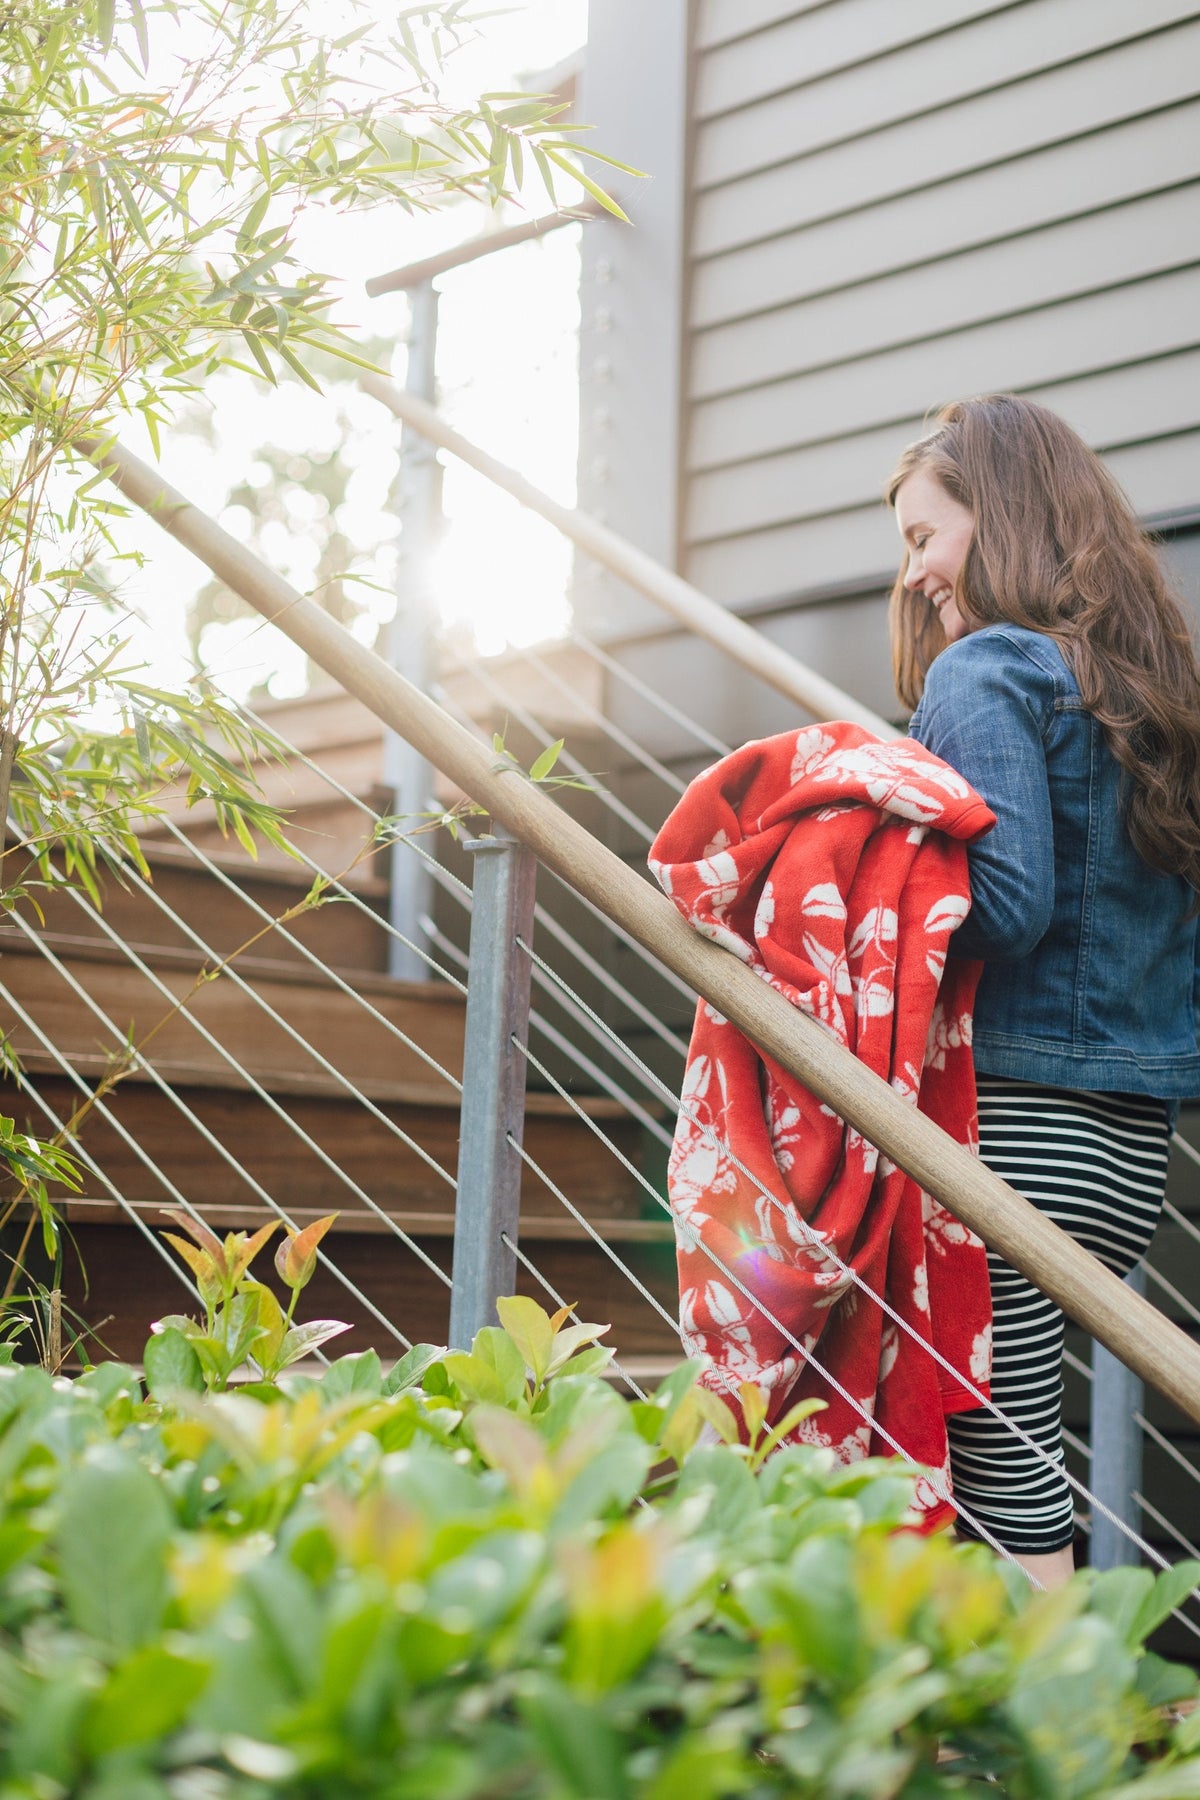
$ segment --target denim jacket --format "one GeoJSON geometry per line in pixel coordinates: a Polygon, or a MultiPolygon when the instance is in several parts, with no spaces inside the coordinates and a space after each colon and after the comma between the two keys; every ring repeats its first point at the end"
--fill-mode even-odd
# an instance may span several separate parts
{"type": "Polygon", "coordinates": [[[998,816],[994,830],[968,848],[973,910],[952,941],[955,953],[985,960],[975,1011],[974,1052],[978,1072],[1075,1089],[1135,1093],[1173,1100],[1200,1094],[1195,982],[1197,921],[1188,915],[1194,896],[1184,879],[1151,869],[1136,853],[1122,820],[1120,770],[1054,639],[1026,628],[1004,624],[987,626],[948,647],[933,663],[909,733],[969,780],[998,816]]]}

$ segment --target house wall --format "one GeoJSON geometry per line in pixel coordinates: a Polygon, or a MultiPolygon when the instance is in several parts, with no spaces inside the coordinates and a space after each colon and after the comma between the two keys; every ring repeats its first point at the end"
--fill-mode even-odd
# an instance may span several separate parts
{"type": "MultiPolygon", "coordinates": [[[[847,0],[693,0],[680,400],[679,566],[698,586],[738,610],[763,615],[764,628],[882,712],[893,713],[881,595],[896,555],[894,524],[878,497],[891,462],[937,403],[971,391],[1016,390],[1059,410],[1104,456],[1143,516],[1183,527],[1200,518],[1200,8],[1172,0],[847,0]]],[[[668,650],[662,640],[631,653],[637,662],[669,663],[697,705],[726,693],[730,736],[747,735],[745,708],[681,641],[668,650]]],[[[1185,578],[1195,570],[1195,542],[1173,549],[1185,578]]],[[[597,0],[593,31],[605,35],[605,0],[597,0]]]]}

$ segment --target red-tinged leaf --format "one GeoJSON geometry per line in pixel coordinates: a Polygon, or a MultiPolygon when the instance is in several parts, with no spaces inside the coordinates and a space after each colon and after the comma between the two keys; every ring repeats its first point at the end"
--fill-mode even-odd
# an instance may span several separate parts
{"type": "Polygon", "coordinates": [[[297,1291],[306,1286],[315,1270],[318,1246],[339,1215],[335,1213],[315,1221],[297,1233],[289,1229],[287,1239],[276,1248],[275,1265],[278,1273],[286,1285],[297,1291]]]}
{"type": "Polygon", "coordinates": [[[180,1255],[195,1276],[203,1292],[206,1286],[216,1286],[218,1293],[220,1286],[220,1275],[211,1255],[173,1233],[164,1231],[163,1236],[180,1255]]]}
{"type": "Polygon", "coordinates": [[[254,1258],[275,1230],[280,1221],[272,1219],[249,1238],[244,1233],[230,1234],[226,1240],[225,1248],[228,1261],[229,1279],[236,1283],[249,1267],[254,1258]]]}
{"type": "Polygon", "coordinates": [[[179,1208],[161,1208],[163,1215],[171,1218],[197,1242],[210,1256],[217,1267],[221,1269],[224,1265],[224,1249],[219,1239],[201,1222],[195,1219],[179,1208]]]}

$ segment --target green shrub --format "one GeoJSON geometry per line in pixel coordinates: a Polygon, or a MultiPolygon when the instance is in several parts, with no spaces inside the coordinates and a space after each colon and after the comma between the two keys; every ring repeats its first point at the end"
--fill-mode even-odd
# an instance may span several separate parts
{"type": "Polygon", "coordinates": [[[903,1530],[912,1483],[894,1462],[838,1468],[820,1448],[771,1448],[748,1394],[753,1448],[702,1440],[732,1431],[726,1410],[694,1386],[695,1366],[677,1369],[650,1402],[627,1404],[602,1377],[595,1333],[513,1300],[502,1304],[508,1329],[481,1332],[470,1355],[417,1348],[386,1376],[371,1351],[248,1393],[143,1395],[131,1370],[108,1363],[69,1383],[29,1367],[0,1369],[0,1800],[337,1800],[718,1800],[724,1796],[867,1797],[1006,1794],[1024,1800],[1200,1797],[1200,1730],[1164,1720],[1163,1704],[1196,1693],[1194,1676],[1143,1651],[1144,1639],[1200,1574],[1195,1564],[1158,1579],[1130,1569],[1037,1596],[985,1550],[903,1530]]]}

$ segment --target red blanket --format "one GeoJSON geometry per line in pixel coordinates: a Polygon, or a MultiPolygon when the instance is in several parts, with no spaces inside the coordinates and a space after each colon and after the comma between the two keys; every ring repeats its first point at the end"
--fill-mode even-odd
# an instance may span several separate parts
{"type": "MultiPolygon", "coordinates": [[[[991,1312],[984,1250],[978,1238],[702,1001],[696,1015],[669,1172],[669,1192],[677,1223],[681,1328],[687,1352],[713,1358],[709,1383],[720,1393],[750,1380],[768,1390],[772,1420],[798,1399],[819,1395],[829,1407],[796,1428],[798,1439],[830,1445],[844,1461],[901,1448],[948,1479],[944,1414],[980,1404],[853,1282],[823,1244],[985,1393],[990,1370],[991,1312]],[[728,1277],[727,1270],[779,1324],[774,1324],[728,1277]],[[846,1390],[848,1400],[820,1373],[818,1363],[846,1390]]],[[[651,847],[651,870],[686,918],[830,1030],[876,1073],[963,1144],[976,1142],[976,1097],[969,1042],[978,963],[945,959],[949,938],[970,909],[965,842],[992,828],[994,815],[960,775],[910,740],[885,744],[855,725],[835,722],[750,743],[694,780],[651,847]]],[[[951,1514],[926,1482],[919,1496],[931,1526],[951,1514]]]]}

